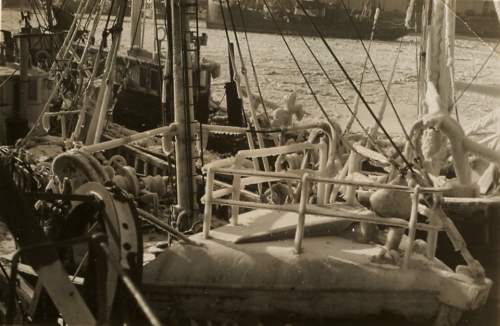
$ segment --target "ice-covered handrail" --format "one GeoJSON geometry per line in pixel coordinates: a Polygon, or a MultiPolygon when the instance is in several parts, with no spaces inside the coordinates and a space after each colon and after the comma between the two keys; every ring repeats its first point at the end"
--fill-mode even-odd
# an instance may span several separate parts
{"type": "MultiPolygon", "coordinates": [[[[344,218],[352,221],[373,223],[406,228],[410,230],[408,245],[403,262],[403,269],[408,268],[411,251],[416,230],[435,231],[441,231],[452,222],[445,221],[447,225],[418,223],[416,218],[419,207],[418,194],[440,194],[451,189],[451,185],[447,184],[439,187],[413,187],[378,183],[379,182],[364,182],[349,180],[337,180],[322,176],[316,176],[306,171],[302,174],[297,174],[289,172],[271,172],[234,168],[222,168],[212,167],[208,170],[206,194],[204,198],[205,206],[204,227],[203,234],[205,239],[209,239],[212,204],[217,204],[235,207],[242,207],[254,209],[268,209],[295,212],[299,212],[299,218],[294,245],[296,252],[300,253],[304,231],[305,219],[307,214],[344,218]],[[374,216],[364,216],[351,212],[335,210],[321,205],[309,203],[310,182],[321,183],[328,183],[361,187],[369,187],[381,189],[388,189],[411,193],[413,205],[412,214],[409,221],[396,218],[382,218],[374,216]],[[272,179],[286,179],[302,183],[301,194],[301,200],[299,204],[284,205],[248,202],[236,198],[230,199],[221,199],[229,192],[213,191],[215,174],[232,175],[236,179],[244,176],[257,181],[257,177],[272,179]]],[[[233,183],[232,189],[236,190],[237,184],[233,183]]]]}

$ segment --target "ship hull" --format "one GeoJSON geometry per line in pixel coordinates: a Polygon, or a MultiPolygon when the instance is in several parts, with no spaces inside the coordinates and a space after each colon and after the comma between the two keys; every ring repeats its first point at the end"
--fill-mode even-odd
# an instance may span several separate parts
{"type": "MultiPolygon", "coordinates": [[[[282,231],[285,224],[292,227],[297,214],[259,210],[240,215],[238,227],[230,225],[210,231],[211,238],[205,241],[200,234],[190,237],[202,246],[195,246],[178,243],[162,254],[144,268],[142,288],[150,304],[161,319],[178,318],[200,318],[212,320],[277,318],[291,314],[305,318],[355,318],[387,312],[415,321],[423,321],[435,318],[442,306],[450,306],[460,310],[472,310],[482,305],[486,299],[492,282],[488,280],[483,284],[474,284],[470,278],[455,273],[438,260],[430,261],[420,254],[412,253],[410,267],[406,270],[391,264],[372,263],[371,258],[379,253],[381,247],[371,244],[364,244],[354,241],[353,228],[342,219],[334,219],[309,215],[307,219],[316,226],[323,219],[325,223],[324,231],[331,235],[303,238],[303,253],[296,255],[293,249],[293,239],[282,238],[272,241],[238,244],[239,240],[260,232],[260,226],[275,227],[282,231]]],[[[405,239],[399,248],[405,248],[405,239]]]]}
{"type": "MultiPolygon", "coordinates": [[[[219,2],[209,0],[206,21],[206,27],[212,29],[224,29],[233,30],[233,25],[232,20],[237,31],[244,31],[256,33],[261,33],[310,36],[318,36],[317,32],[308,20],[306,16],[291,15],[290,19],[284,18],[275,18],[275,22],[271,17],[266,17],[263,13],[252,10],[242,9],[244,19],[243,20],[239,7],[233,6],[230,10],[224,6],[222,12],[219,2]]],[[[359,39],[370,39],[373,27],[373,20],[368,18],[354,19],[356,29],[348,16],[334,16],[326,18],[318,17],[310,17],[323,37],[332,38],[359,39]]],[[[409,33],[403,24],[398,25],[393,22],[380,19],[375,30],[373,38],[378,40],[393,41],[409,33]]]]}

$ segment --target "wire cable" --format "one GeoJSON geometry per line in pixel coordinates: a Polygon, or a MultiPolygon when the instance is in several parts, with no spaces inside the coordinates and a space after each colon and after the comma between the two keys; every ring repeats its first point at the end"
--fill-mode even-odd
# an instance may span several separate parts
{"type": "MultiPolygon", "coordinates": [[[[241,6],[240,0],[238,0],[238,5],[242,21],[243,28],[249,54],[249,57],[256,85],[263,108],[268,124],[270,120],[267,111],[264,99],[263,98],[256,70],[251,51],[245,24],[244,16],[242,11],[241,6]]],[[[250,90],[248,90],[248,93],[250,93],[250,90]]],[[[250,96],[250,94],[247,95],[250,96]]]]}
{"type": "MultiPolygon", "coordinates": [[[[357,27],[346,5],[344,0],[341,0],[342,5],[347,13],[348,17],[351,22],[353,27],[357,34],[362,46],[364,49],[371,64],[378,79],[391,106],[401,128],[404,134],[407,141],[408,141],[413,148],[413,145],[410,140],[410,138],[395,107],[390,96],[389,95],[387,90],[371,57],[364,43],[357,27]]],[[[299,0],[296,1],[299,2],[299,0]]]]}
{"type": "Polygon", "coordinates": [[[408,169],[413,173],[412,165],[410,163],[396,144],[385,128],[378,119],[368,103],[361,93],[348,73],[325,39],[312,20],[310,16],[307,11],[299,0],[296,0],[298,5],[299,5],[307,18],[324,44],[351,85],[376,122],[391,144],[403,161],[408,169]]]}

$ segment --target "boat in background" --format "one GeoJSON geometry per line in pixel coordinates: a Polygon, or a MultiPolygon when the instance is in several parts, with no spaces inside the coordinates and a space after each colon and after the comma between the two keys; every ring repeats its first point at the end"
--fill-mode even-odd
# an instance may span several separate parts
{"type": "MultiPolygon", "coordinates": [[[[30,56],[31,63],[47,71],[52,63],[56,60],[58,51],[61,47],[64,40],[71,25],[72,19],[65,16],[57,7],[53,6],[51,0],[46,0],[43,8],[34,7],[32,2],[29,3],[31,7],[25,6],[20,6],[20,18],[24,23],[22,33],[27,34],[28,40],[28,49],[30,56]],[[34,27],[30,23],[32,12],[36,15],[43,11],[44,18],[40,20],[37,18],[38,26],[34,27]],[[61,18],[56,21],[57,17],[61,18]]],[[[20,45],[21,43],[18,37],[12,35],[17,33],[16,31],[2,30],[3,37],[3,41],[1,45],[2,56],[2,60],[6,62],[14,62],[19,60],[20,45]]]]}
{"type": "Polygon", "coordinates": [[[301,7],[284,1],[282,6],[280,1],[270,3],[258,1],[242,1],[208,0],[206,23],[207,28],[218,29],[225,29],[261,33],[310,36],[317,36],[317,33],[306,18],[304,12],[306,10],[323,36],[333,38],[370,39],[374,30],[373,39],[388,41],[392,41],[408,34],[410,30],[405,27],[405,20],[406,14],[395,15],[389,12],[381,11],[380,16],[375,19],[376,6],[375,1],[368,1],[363,11],[352,12],[344,8],[340,1],[327,4],[318,0],[311,0],[303,1],[301,7]]]}

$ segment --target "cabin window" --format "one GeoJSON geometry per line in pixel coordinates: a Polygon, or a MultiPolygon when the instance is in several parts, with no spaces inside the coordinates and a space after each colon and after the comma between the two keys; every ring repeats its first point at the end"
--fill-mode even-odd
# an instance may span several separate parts
{"type": "Polygon", "coordinates": [[[37,100],[37,81],[35,80],[29,80],[28,83],[28,100],[35,101],[37,100]]]}
{"type": "Polygon", "coordinates": [[[159,74],[157,70],[153,69],[151,69],[150,72],[150,76],[151,80],[150,83],[150,87],[151,91],[155,91],[158,92],[159,90],[159,74]]]}
{"type": "Polygon", "coordinates": [[[143,88],[147,88],[148,73],[148,69],[144,67],[140,67],[139,80],[139,87],[143,88]]]}

